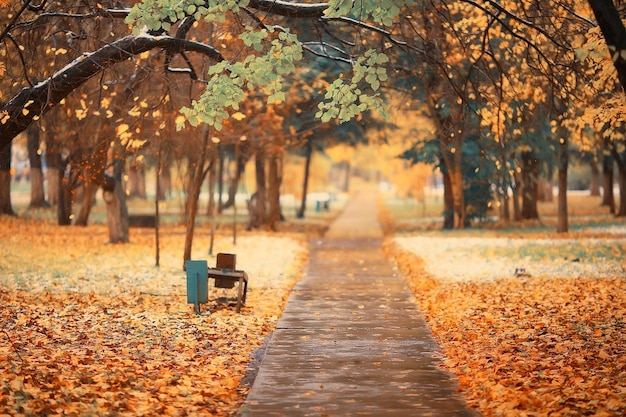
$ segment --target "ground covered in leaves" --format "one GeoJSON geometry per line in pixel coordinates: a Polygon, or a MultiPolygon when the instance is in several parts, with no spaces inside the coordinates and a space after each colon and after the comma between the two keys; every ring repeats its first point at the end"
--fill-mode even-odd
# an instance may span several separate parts
{"type": "Polygon", "coordinates": [[[460,386],[472,408],[477,408],[485,416],[622,416],[626,414],[626,263],[624,259],[626,248],[626,233],[622,230],[608,230],[603,236],[596,231],[591,238],[583,235],[567,238],[532,236],[514,239],[417,235],[397,237],[387,242],[386,249],[406,276],[445,356],[445,366],[458,375],[460,386]]]}
{"type": "MultiPolygon", "coordinates": [[[[225,299],[234,297],[234,290],[212,290],[208,312],[196,317],[186,299],[185,277],[182,268],[183,228],[167,227],[161,232],[161,266],[156,268],[153,230],[131,229],[131,244],[109,245],[105,226],[62,227],[27,219],[0,218],[0,415],[194,415],[235,416],[248,392],[247,375],[250,358],[276,324],[293,284],[301,275],[306,259],[306,242],[301,234],[240,233],[235,246],[227,233],[216,235],[213,252],[236,252],[238,268],[246,270],[251,278],[248,302],[240,315],[225,299]]],[[[444,366],[456,373],[469,404],[486,416],[620,416],[626,413],[626,230],[618,228],[565,235],[461,236],[428,232],[387,239],[385,249],[407,278],[446,358],[444,366]]],[[[213,261],[208,230],[197,230],[192,258],[213,261]]]]}
{"type": "MultiPolygon", "coordinates": [[[[161,232],[160,267],[155,267],[155,250],[153,230],[131,229],[131,244],[109,245],[106,227],[96,225],[85,228],[56,226],[26,219],[0,218],[0,415],[179,415],[206,414],[220,416],[235,415],[249,388],[244,382],[250,357],[275,326],[291,288],[300,275],[306,259],[306,243],[298,235],[240,234],[235,245],[231,236],[217,235],[214,244],[215,252],[237,253],[237,268],[246,270],[250,278],[247,306],[238,315],[229,299],[234,300],[236,290],[210,290],[210,311],[196,317],[186,299],[186,281],[182,267],[183,229],[167,228],[161,232]]],[[[207,231],[197,230],[192,259],[208,259],[212,265],[215,257],[208,254],[210,238],[207,231]]]]}

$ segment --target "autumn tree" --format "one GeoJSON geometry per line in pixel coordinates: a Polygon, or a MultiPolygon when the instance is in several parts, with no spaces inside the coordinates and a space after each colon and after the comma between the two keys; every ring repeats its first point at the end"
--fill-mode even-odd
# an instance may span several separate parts
{"type": "Polygon", "coordinates": [[[623,131],[624,97],[626,74],[626,65],[624,49],[626,45],[626,30],[620,18],[625,11],[616,8],[613,2],[589,1],[599,26],[590,25],[592,29],[576,37],[576,52],[591,80],[581,94],[585,100],[593,105],[584,107],[577,118],[572,120],[573,129],[578,132],[584,146],[599,149],[603,171],[603,197],[602,204],[609,207],[609,211],[619,216],[626,216],[626,187],[624,180],[626,176],[626,160],[624,152],[626,148],[626,138],[623,131]],[[620,199],[619,206],[616,205],[613,193],[614,164],[620,178],[620,199]],[[585,136],[584,132],[590,128],[597,134],[585,136]]]}
{"type": "MultiPolygon", "coordinates": [[[[402,54],[415,56],[413,62],[426,62],[436,75],[431,85],[434,118],[441,121],[441,144],[446,150],[443,154],[453,179],[455,226],[461,227],[463,220],[461,155],[462,135],[476,133],[475,120],[466,116],[478,109],[467,104],[472,100],[484,107],[491,102],[496,110],[502,101],[490,100],[506,88],[498,79],[504,72],[501,63],[515,57],[523,65],[519,68],[548,77],[551,87],[547,103],[554,120],[555,135],[561,149],[560,180],[566,177],[568,132],[562,131],[564,115],[571,106],[569,71],[574,49],[564,40],[576,29],[576,22],[589,22],[579,2],[562,3],[473,1],[416,3],[410,1],[356,2],[344,0],[308,4],[269,0],[243,0],[217,4],[198,0],[174,4],[165,1],[147,0],[127,9],[121,2],[105,2],[88,7],[60,2],[11,2],[3,11],[7,24],[0,35],[4,68],[16,75],[15,82],[3,84],[0,111],[0,146],[3,150],[17,134],[39,119],[88,80],[119,64],[148,51],[156,50],[164,72],[182,74],[199,85],[177,123],[179,129],[204,123],[219,131],[251,92],[261,92],[269,104],[285,102],[285,77],[302,64],[302,58],[307,54],[345,63],[350,69],[327,85],[316,115],[325,123],[333,119],[345,122],[368,110],[387,112],[379,89],[388,79],[388,68],[399,63],[395,58],[402,54]],[[54,59],[55,64],[49,71],[31,75],[37,69],[23,58],[33,51],[32,42],[16,36],[35,27],[47,28],[46,41],[54,46],[38,55],[54,59]],[[218,26],[248,49],[221,49],[222,40],[210,42],[195,33],[202,23],[218,26]],[[80,28],[117,20],[132,24],[132,31],[118,30],[89,44],[90,33],[80,28]],[[285,18],[310,20],[316,33],[325,35],[303,42],[286,22],[285,18]],[[189,55],[202,55],[212,64],[206,72],[197,71],[189,55]],[[414,26],[414,15],[426,17],[414,26]],[[170,65],[174,57],[180,65],[170,65]],[[485,85],[495,86],[487,92],[485,85]],[[72,27],[62,22],[74,22],[72,27]]],[[[617,15],[607,6],[612,3],[590,1],[602,29],[613,26],[617,15]]],[[[615,65],[622,65],[622,46],[617,38],[624,26],[606,35],[616,52],[615,65]]],[[[522,81],[511,77],[508,81],[512,89],[519,87],[522,81]]],[[[565,202],[563,189],[560,204],[565,202]]]]}

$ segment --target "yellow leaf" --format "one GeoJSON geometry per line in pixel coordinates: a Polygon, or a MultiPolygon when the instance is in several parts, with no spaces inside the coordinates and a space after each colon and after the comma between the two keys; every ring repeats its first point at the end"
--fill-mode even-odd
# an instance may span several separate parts
{"type": "Polygon", "coordinates": [[[246,119],[246,115],[240,112],[237,112],[232,115],[232,116],[234,119],[239,121],[244,119],[245,117],[246,119]]]}

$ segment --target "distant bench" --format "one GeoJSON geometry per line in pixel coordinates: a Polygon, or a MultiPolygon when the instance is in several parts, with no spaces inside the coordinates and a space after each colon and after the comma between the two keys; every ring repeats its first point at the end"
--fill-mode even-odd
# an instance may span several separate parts
{"type": "Polygon", "coordinates": [[[129,215],[128,218],[129,223],[129,227],[146,228],[156,228],[156,215],[129,215]]]}
{"type": "Polygon", "coordinates": [[[326,193],[322,192],[323,193],[313,193],[312,196],[315,200],[316,203],[315,208],[316,212],[320,212],[322,209],[326,211],[328,211],[330,207],[331,196],[330,193],[326,193]]]}
{"type": "Polygon", "coordinates": [[[216,288],[234,288],[235,284],[238,284],[238,292],[236,310],[239,313],[246,301],[248,282],[248,276],[246,272],[241,270],[236,270],[236,254],[217,253],[216,268],[209,268],[206,260],[186,260],[185,267],[187,279],[187,299],[188,303],[193,304],[196,314],[200,314],[200,304],[208,303],[208,283],[209,279],[213,279],[216,288]]]}

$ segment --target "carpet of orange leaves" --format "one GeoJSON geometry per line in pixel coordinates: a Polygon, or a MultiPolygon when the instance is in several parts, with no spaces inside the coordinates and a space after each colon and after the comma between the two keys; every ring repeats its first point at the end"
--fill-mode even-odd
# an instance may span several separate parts
{"type": "MultiPolygon", "coordinates": [[[[235,297],[235,290],[211,290],[211,302],[198,317],[186,301],[186,283],[182,265],[184,231],[177,227],[162,230],[160,267],[155,267],[153,231],[131,229],[131,244],[109,245],[106,227],[96,225],[85,228],[56,226],[30,220],[2,217],[0,223],[0,415],[236,415],[249,387],[243,383],[251,356],[274,327],[292,286],[300,275],[306,260],[306,243],[298,236],[241,233],[235,246],[230,236],[217,235],[214,251],[237,253],[237,268],[246,270],[250,278],[247,306],[237,315],[234,306],[220,301],[235,297]]],[[[207,232],[200,229],[195,235],[193,259],[215,259],[208,254],[210,238],[207,232]]]]}
{"type": "Polygon", "coordinates": [[[622,416],[626,414],[626,279],[624,275],[600,278],[515,277],[483,280],[443,280],[428,274],[422,259],[388,241],[386,250],[406,276],[446,358],[445,366],[457,375],[470,406],[479,409],[484,416],[622,416]]]}
{"type": "MultiPolygon", "coordinates": [[[[154,267],[154,238],[151,231],[132,229],[129,245],[109,245],[106,228],[95,224],[86,228],[61,227],[26,219],[0,218],[0,415],[203,415],[235,416],[249,388],[244,382],[251,356],[275,326],[293,283],[299,278],[306,260],[306,243],[302,235],[242,233],[234,246],[230,236],[217,234],[214,252],[236,252],[238,268],[246,270],[251,278],[247,306],[237,315],[233,306],[213,300],[205,313],[197,317],[187,302],[182,257],[184,230],[172,226],[164,229],[161,236],[161,267],[154,267]]],[[[469,404],[486,416],[620,416],[626,414],[626,276],[562,278],[540,276],[459,281],[442,280],[426,272],[423,260],[388,242],[385,248],[406,276],[445,356],[445,366],[456,373],[469,404]]],[[[210,238],[206,230],[198,229],[192,258],[215,260],[208,252],[210,238]]],[[[235,294],[222,290],[211,297],[231,297],[235,294]]]]}

